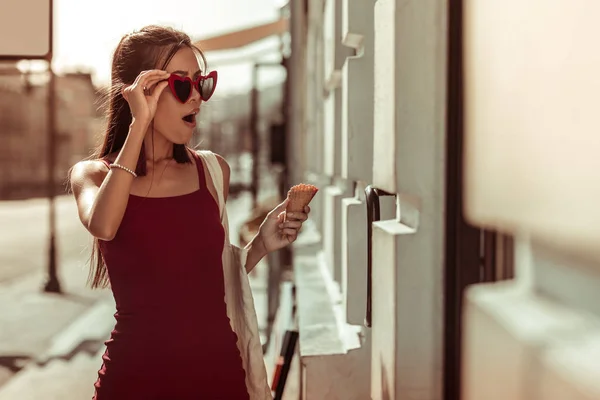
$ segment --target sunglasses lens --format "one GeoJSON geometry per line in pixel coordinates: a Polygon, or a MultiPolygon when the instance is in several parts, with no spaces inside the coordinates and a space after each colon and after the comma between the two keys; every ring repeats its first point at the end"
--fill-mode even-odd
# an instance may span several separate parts
{"type": "Polygon", "coordinates": [[[214,91],[215,87],[215,81],[213,77],[212,76],[205,79],[204,79],[199,82],[199,91],[204,101],[207,101],[212,95],[214,91]]]}
{"type": "Polygon", "coordinates": [[[186,102],[190,95],[192,87],[190,82],[188,81],[182,81],[176,80],[174,81],[173,82],[173,87],[174,95],[182,102],[186,102]]]}

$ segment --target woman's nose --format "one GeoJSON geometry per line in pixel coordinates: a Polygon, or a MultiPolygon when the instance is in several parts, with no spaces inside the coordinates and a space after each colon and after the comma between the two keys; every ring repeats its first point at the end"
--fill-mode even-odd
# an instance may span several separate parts
{"type": "Polygon", "coordinates": [[[197,88],[196,88],[194,84],[192,88],[192,93],[189,101],[193,101],[200,102],[201,98],[200,94],[197,88]]]}

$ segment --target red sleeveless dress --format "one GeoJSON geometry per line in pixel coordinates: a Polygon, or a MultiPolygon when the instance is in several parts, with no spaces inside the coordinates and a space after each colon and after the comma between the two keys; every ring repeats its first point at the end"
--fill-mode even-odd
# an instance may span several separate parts
{"type": "Polygon", "coordinates": [[[103,361],[95,387],[95,400],[226,400],[249,399],[240,355],[236,343],[237,337],[231,328],[226,311],[222,257],[224,230],[221,224],[218,206],[206,185],[202,162],[194,152],[194,157],[199,177],[200,189],[192,193],[172,197],[152,198],[130,195],[124,216],[115,238],[110,241],[100,241],[100,250],[106,264],[116,305],[116,325],[106,345],[103,361]]]}

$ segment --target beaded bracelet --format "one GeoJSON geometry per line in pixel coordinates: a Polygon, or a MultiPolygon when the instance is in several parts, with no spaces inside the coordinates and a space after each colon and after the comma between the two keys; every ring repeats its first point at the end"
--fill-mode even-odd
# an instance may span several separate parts
{"type": "Polygon", "coordinates": [[[118,168],[123,170],[129,173],[135,178],[137,178],[137,174],[132,170],[119,164],[113,163],[109,165],[112,168],[118,168]]]}

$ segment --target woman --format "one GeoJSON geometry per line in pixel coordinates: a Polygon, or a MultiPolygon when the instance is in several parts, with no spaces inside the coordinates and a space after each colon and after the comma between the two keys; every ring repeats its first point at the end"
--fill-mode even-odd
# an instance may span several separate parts
{"type": "MultiPolygon", "coordinates": [[[[100,400],[129,400],[250,399],[246,378],[252,371],[244,370],[241,354],[227,314],[222,260],[224,237],[215,188],[222,187],[226,199],[230,171],[225,159],[218,157],[223,176],[223,185],[215,185],[207,169],[204,157],[188,148],[202,101],[207,101],[214,91],[217,78],[215,71],[207,75],[205,58],[185,34],[169,28],[150,26],[122,38],[113,56],[111,90],[109,94],[108,126],[103,145],[92,160],[82,161],[73,167],[70,178],[81,222],[97,240],[91,280],[92,287],[111,286],[117,305],[116,324],[106,348],[93,399],[100,400]]],[[[247,247],[245,267],[248,272],[267,254],[293,242],[310,209],[282,218],[286,201],[273,210],[261,225],[259,232],[247,247]]]]}

